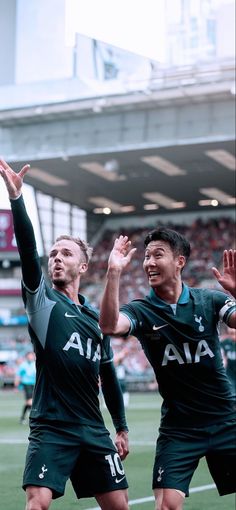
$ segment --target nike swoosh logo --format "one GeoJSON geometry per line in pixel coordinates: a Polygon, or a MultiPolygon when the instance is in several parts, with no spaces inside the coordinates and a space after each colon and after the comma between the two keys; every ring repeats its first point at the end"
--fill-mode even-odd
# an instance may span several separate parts
{"type": "Polygon", "coordinates": [[[125,477],[124,475],[121,479],[117,479],[116,477],[115,481],[116,483],[120,483],[125,477]]]}
{"type": "Polygon", "coordinates": [[[158,330],[164,327],[168,326],[168,324],[164,324],[159,326],[153,325],[153,330],[157,331],[158,330]]]}
{"type": "Polygon", "coordinates": [[[75,318],[78,316],[76,315],[72,315],[67,312],[65,313],[65,317],[71,318],[75,318]]]}

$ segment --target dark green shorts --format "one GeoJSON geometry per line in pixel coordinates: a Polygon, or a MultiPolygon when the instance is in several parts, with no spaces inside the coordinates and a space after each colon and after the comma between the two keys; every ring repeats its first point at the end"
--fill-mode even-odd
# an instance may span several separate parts
{"type": "Polygon", "coordinates": [[[28,400],[32,398],[33,397],[34,385],[26,384],[22,384],[25,395],[25,399],[28,400]]]}
{"type": "Polygon", "coordinates": [[[210,472],[220,495],[224,495],[236,492],[236,479],[235,475],[236,457],[236,425],[233,420],[201,429],[161,430],[157,441],[155,461],[153,471],[153,489],[162,488],[176,489],[182,491],[188,496],[190,482],[201,458],[205,457],[207,461],[210,472]]]}
{"type": "Polygon", "coordinates": [[[30,485],[51,488],[54,500],[64,494],[66,482],[70,479],[77,497],[81,498],[92,497],[97,494],[128,488],[126,477],[120,458],[107,430],[105,427],[78,426],[69,429],[55,423],[51,426],[41,424],[31,429],[23,479],[23,489],[30,485]]]}

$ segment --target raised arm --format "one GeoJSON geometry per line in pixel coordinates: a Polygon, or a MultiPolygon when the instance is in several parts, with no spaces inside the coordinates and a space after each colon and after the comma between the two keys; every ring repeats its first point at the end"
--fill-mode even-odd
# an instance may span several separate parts
{"type": "MultiPolygon", "coordinates": [[[[236,299],[236,250],[231,249],[229,250],[224,250],[223,257],[223,268],[222,273],[215,267],[211,268],[215,277],[224,290],[228,291],[236,299]]],[[[228,323],[228,326],[232,328],[236,328],[236,312],[233,312],[230,316],[228,323]]]]}
{"type": "Polygon", "coordinates": [[[34,233],[32,224],[26,210],[22,195],[23,178],[29,169],[30,165],[23,166],[19,173],[15,173],[11,167],[2,159],[0,159],[0,173],[5,183],[9,196],[13,217],[14,229],[19,253],[21,261],[23,280],[27,288],[34,290],[38,287],[42,272],[41,270],[39,257],[37,251],[34,233]]]}
{"type": "Polygon", "coordinates": [[[119,288],[120,278],[122,271],[129,263],[137,248],[130,249],[131,243],[127,236],[120,236],[115,241],[114,245],[109,257],[107,274],[106,279],[106,283],[100,309],[100,319],[99,323],[103,332],[108,334],[119,335],[125,334],[129,331],[130,323],[127,317],[119,313],[119,288]]]}

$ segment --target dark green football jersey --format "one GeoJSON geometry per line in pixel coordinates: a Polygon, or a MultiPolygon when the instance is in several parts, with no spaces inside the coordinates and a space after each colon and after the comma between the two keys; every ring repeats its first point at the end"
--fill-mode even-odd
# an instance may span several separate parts
{"type": "Polygon", "coordinates": [[[145,299],[134,300],[130,303],[121,307],[121,312],[129,318],[131,323],[130,333],[138,338],[148,359],[154,370],[159,387],[160,394],[163,398],[162,413],[162,426],[198,427],[221,422],[234,416],[234,400],[222,361],[220,343],[218,333],[218,324],[221,319],[227,322],[230,315],[235,309],[235,304],[230,297],[223,292],[204,289],[189,288],[183,284],[183,289],[177,305],[170,305],[158,298],[153,289],[145,299]]]}
{"type": "Polygon", "coordinates": [[[55,290],[48,285],[43,275],[37,249],[32,225],[21,196],[16,200],[11,201],[16,239],[21,261],[23,279],[22,288],[22,293],[29,324],[29,331],[36,355],[36,379],[33,403],[30,418],[35,420],[68,422],[96,426],[105,425],[99,407],[99,375],[106,373],[106,386],[108,378],[112,378],[111,391],[119,387],[119,395],[115,395],[122,404],[113,410],[112,419],[117,429],[124,429],[126,424],[123,409],[122,395],[117,380],[117,386],[113,376],[113,355],[108,336],[104,338],[98,324],[98,313],[90,307],[83,296],[79,296],[82,306],[78,306],[65,295],[55,290]]]}
{"type": "MultiPolygon", "coordinates": [[[[51,419],[95,426],[103,423],[98,401],[100,363],[112,361],[112,353],[109,340],[106,336],[102,341],[103,336],[99,327],[97,313],[87,306],[77,306],[63,294],[49,287],[42,276],[39,287],[35,292],[29,291],[23,286],[23,297],[29,322],[29,332],[36,351],[37,375],[33,404],[31,412],[31,418],[49,420],[51,419]]],[[[79,300],[84,301],[81,295],[79,300]]]]}

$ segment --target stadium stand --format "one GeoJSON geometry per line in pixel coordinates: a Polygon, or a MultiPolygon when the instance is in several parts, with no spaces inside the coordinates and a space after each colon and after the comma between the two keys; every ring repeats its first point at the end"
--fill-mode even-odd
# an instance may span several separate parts
{"type": "MultiPolygon", "coordinates": [[[[217,284],[211,272],[211,266],[220,266],[222,257],[223,250],[235,246],[235,223],[231,217],[223,216],[220,218],[200,218],[196,220],[190,225],[180,225],[173,222],[169,222],[165,225],[176,230],[177,230],[187,237],[192,247],[192,253],[184,272],[184,278],[187,284],[194,287],[201,286],[206,286],[214,288],[217,284]]],[[[122,279],[120,299],[121,303],[129,301],[136,298],[142,297],[147,294],[148,288],[145,276],[142,270],[143,250],[143,241],[147,233],[152,229],[162,225],[158,221],[155,225],[151,224],[149,227],[132,229],[121,229],[115,232],[107,230],[104,234],[102,238],[94,248],[94,254],[86,278],[86,282],[84,285],[88,297],[94,306],[99,307],[101,290],[107,266],[108,256],[115,238],[121,233],[123,235],[128,235],[132,243],[137,249],[135,256],[132,260],[128,270],[122,275],[122,279]]]]}

